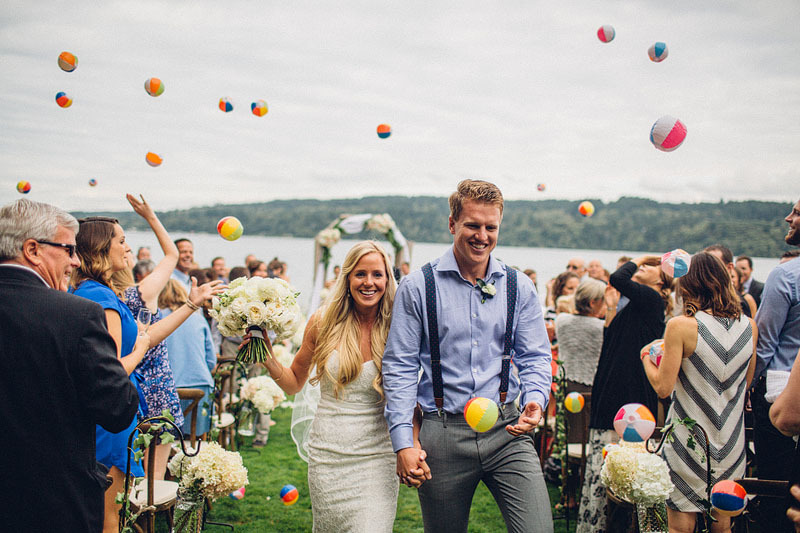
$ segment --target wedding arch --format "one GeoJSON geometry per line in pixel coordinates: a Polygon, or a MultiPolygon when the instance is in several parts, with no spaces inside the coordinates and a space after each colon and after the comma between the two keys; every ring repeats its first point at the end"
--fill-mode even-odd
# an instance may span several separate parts
{"type": "Polygon", "coordinates": [[[400,267],[403,262],[410,262],[411,254],[410,245],[402,234],[389,214],[360,214],[356,215],[342,214],[316,235],[315,242],[314,264],[315,264],[312,292],[308,312],[308,317],[319,307],[321,294],[325,283],[331,256],[331,249],[341,238],[343,234],[354,234],[369,230],[382,234],[394,248],[394,254],[395,266],[400,267]]]}

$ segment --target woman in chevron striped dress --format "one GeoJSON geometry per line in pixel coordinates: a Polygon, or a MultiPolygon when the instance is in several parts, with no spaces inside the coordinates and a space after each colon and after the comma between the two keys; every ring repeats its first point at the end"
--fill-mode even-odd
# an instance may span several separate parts
{"type": "MultiPolygon", "coordinates": [[[[665,330],[664,355],[658,367],[648,357],[650,344],[642,349],[641,355],[646,375],[661,398],[672,395],[672,403],[667,420],[692,418],[708,432],[711,456],[712,484],[719,480],[743,477],[745,472],[744,404],[746,390],[750,385],[755,370],[757,331],[755,322],[744,315],[727,269],[719,259],[705,252],[693,255],[688,273],[679,279],[680,293],[684,303],[684,315],[670,320],[665,330]]],[[[706,461],[704,455],[704,436],[696,428],[691,433],[698,446],[693,451],[687,445],[691,430],[679,424],[674,431],[674,439],[664,446],[662,454],[670,469],[674,489],[667,501],[669,532],[694,532],[697,514],[704,509],[699,501],[706,498],[706,461]]],[[[716,519],[711,529],[714,533],[730,531],[730,518],[713,512],[716,519]]]]}

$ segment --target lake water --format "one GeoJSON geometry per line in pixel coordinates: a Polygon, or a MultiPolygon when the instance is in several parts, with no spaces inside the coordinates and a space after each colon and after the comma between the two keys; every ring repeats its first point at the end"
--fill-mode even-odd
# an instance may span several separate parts
{"type": "MultiPolygon", "coordinates": [[[[288,264],[288,275],[293,286],[301,292],[300,302],[304,309],[308,306],[313,277],[314,240],[309,238],[250,236],[245,235],[234,241],[226,241],[216,234],[175,232],[171,236],[175,238],[187,237],[194,243],[196,262],[202,267],[209,267],[211,259],[217,256],[225,257],[227,267],[244,266],[244,258],[250,253],[267,262],[276,256],[288,264]]],[[[498,245],[494,252],[495,257],[522,270],[531,268],[537,271],[540,297],[544,298],[544,285],[546,281],[564,271],[569,258],[582,257],[588,265],[589,260],[597,259],[612,273],[616,267],[617,259],[623,255],[635,257],[647,252],[637,251],[583,250],[573,249],[519,247],[498,245]]],[[[436,243],[414,243],[412,249],[411,270],[418,269],[427,262],[442,255],[452,244],[436,243]]],[[[135,254],[140,245],[149,247],[156,262],[163,256],[154,235],[149,232],[129,231],[126,238],[135,254]]],[[[772,268],[779,264],[778,259],[764,258],[754,258],[754,275],[757,280],[764,281],[772,268]]],[[[349,240],[342,239],[332,250],[331,266],[342,263],[347,252],[359,239],[349,240]]],[[[392,250],[391,244],[383,243],[388,252],[392,250]]]]}

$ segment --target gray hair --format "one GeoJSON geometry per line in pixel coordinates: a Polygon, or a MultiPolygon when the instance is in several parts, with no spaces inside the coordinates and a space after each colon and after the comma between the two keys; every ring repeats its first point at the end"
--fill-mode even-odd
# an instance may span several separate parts
{"type": "Polygon", "coordinates": [[[137,262],[133,268],[133,272],[134,278],[138,281],[140,277],[143,278],[151,273],[154,269],[156,265],[154,261],[147,259],[137,262]]]}
{"type": "Polygon", "coordinates": [[[54,239],[59,227],[63,227],[77,234],[79,227],[78,221],[71,215],[62,209],[49,204],[24,199],[20,199],[15,202],[0,208],[0,261],[7,261],[17,258],[21,255],[23,244],[27,239],[42,240],[50,240],[54,239]]]}
{"type": "Polygon", "coordinates": [[[592,313],[591,305],[592,301],[603,300],[606,284],[596,279],[589,278],[581,282],[578,286],[574,294],[575,298],[574,304],[577,313],[581,315],[587,315],[592,313]]]}

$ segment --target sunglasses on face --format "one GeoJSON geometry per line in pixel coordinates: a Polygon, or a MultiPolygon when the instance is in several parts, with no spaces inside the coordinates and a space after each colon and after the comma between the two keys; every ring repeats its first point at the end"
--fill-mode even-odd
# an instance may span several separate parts
{"type": "Polygon", "coordinates": [[[35,241],[40,244],[48,245],[63,248],[67,250],[70,257],[74,257],[76,254],[76,244],[58,243],[49,241],[41,240],[35,241]]]}

